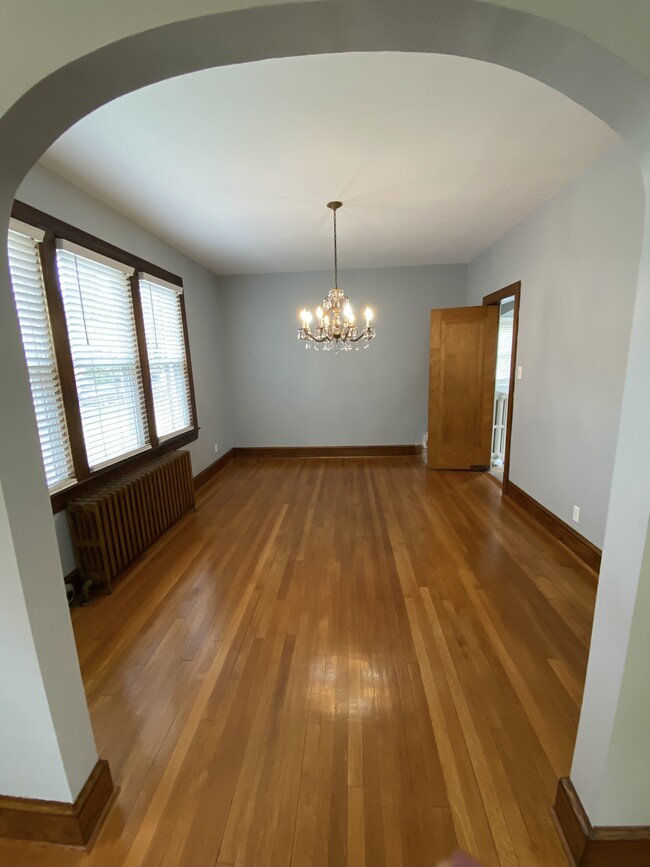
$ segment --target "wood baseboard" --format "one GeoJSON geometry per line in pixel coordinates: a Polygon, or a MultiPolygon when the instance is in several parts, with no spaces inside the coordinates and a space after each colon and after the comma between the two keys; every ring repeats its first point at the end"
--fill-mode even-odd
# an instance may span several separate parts
{"type": "Polygon", "coordinates": [[[600,549],[551,512],[509,480],[507,487],[504,491],[504,495],[512,499],[532,516],[559,541],[563,544],[585,563],[590,568],[598,573],[600,569],[602,553],[600,549]]]}
{"type": "Polygon", "coordinates": [[[328,446],[306,447],[237,447],[233,449],[236,457],[274,458],[355,457],[413,456],[420,453],[420,447],[415,445],[381,445],[377,446],[328,446]]]}
{"type": "Polygon", "coordinates": [[[206,468],[194,477],[194,488],[196,492],[209,481],[219,472],[226,467],[235,456],[235,449],[231,449],[216,460],[206,468]]]}
{"type": "Polygon", "coordinates": [[[555,805],[555,811],[576,867],[638,867],[647,867],[650,863],[650,827],[638,826],[616,827],[593,827],[569,777],[559,779],[555,805]]]}
{"type": "Polygon", "coordinates": [[[77,799],[72,803],[0,796],[0,838],[4,837],[32,842],[61,844],[71,846],[85,847],[99,826],[112,795],[114,788],[107,760],[99,759],[77,799]]]}

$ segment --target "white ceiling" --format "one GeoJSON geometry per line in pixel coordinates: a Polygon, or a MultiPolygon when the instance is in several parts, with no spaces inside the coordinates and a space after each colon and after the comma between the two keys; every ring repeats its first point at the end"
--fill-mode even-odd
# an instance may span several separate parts
{"type": "Polygon", "coordinates": [[[41,162],[219,274],[328,269],[331,265],[331,213],[324,204],[335,197],[345,203],[339,214],[339,261],[342,268],[468,262],[619,139],[610,128],[564,96],[523,75],[487,63],[441,55],[376,53],[314,56],[271,60],[205,71],[157,84],[115,101],[85,118],[54,144],[41,162]]]}

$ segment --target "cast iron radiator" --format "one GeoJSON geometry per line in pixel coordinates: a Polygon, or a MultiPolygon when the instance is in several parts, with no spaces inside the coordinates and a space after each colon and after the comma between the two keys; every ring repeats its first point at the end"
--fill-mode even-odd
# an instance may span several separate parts
{"type": "Polygon", "coordinates": [[[194,490],[190,454],[186,450],[166,454],[113,480],[99,486],[91,492],[70,502],[68,508],[70,527],[81,577],[112,591],[112,580],[119,572],[142,552],[186,511],[195,507],[194,490]]]}

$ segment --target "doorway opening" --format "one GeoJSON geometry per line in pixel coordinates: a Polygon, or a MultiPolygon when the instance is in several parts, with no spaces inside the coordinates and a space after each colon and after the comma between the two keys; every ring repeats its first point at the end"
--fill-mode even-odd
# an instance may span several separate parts
{"type": "Polygon", "coordinates": [[[491,477],[501,484],[503,494],[507,491],[509,476],[511,435],[516,374],[517,340],[521,282],[518,281],[484,297],[482,305],[499,307],[499,322],[498,331],[491,453],[489,473],[491,477]]]}
{"type": "Polygon", "coordinates": [[[499,307],[499,316],[493,415],[492,446],[489,472],[502,483],[505,457],[507,432],[506,428],[508,400],[509,395],[512,351],[512,334],[514,315],[514,295],[501,300],[499,307]]]}

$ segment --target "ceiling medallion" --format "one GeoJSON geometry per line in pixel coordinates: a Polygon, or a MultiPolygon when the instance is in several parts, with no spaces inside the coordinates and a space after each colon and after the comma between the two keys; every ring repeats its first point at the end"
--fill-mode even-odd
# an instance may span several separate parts
{"type": "Polygon", "coordinates": [[[303,309],[300,314],[302,326],[298,331],[298,339],[304,342],[305,349],[309,349],[313,342],[315,350],[321,349],[328,351],[332,349],[336,352],[360,348],[360,343],[365,350],[376,333],[372,326],[373,312],[370,307],[366,307],[364,314],[367,323],[361,331],[355,324],[355,317],[349,300],[338,284],[337,238],[336,217],[337,210],[343,203],[334,200],[326,205],[333,211],[334,253],[334,268],[335,286],[329,291],[327,296],[316,310],[316,317],[318,324],[313,330],[310,326],[313,318],[309,310],[303,309]]]}

